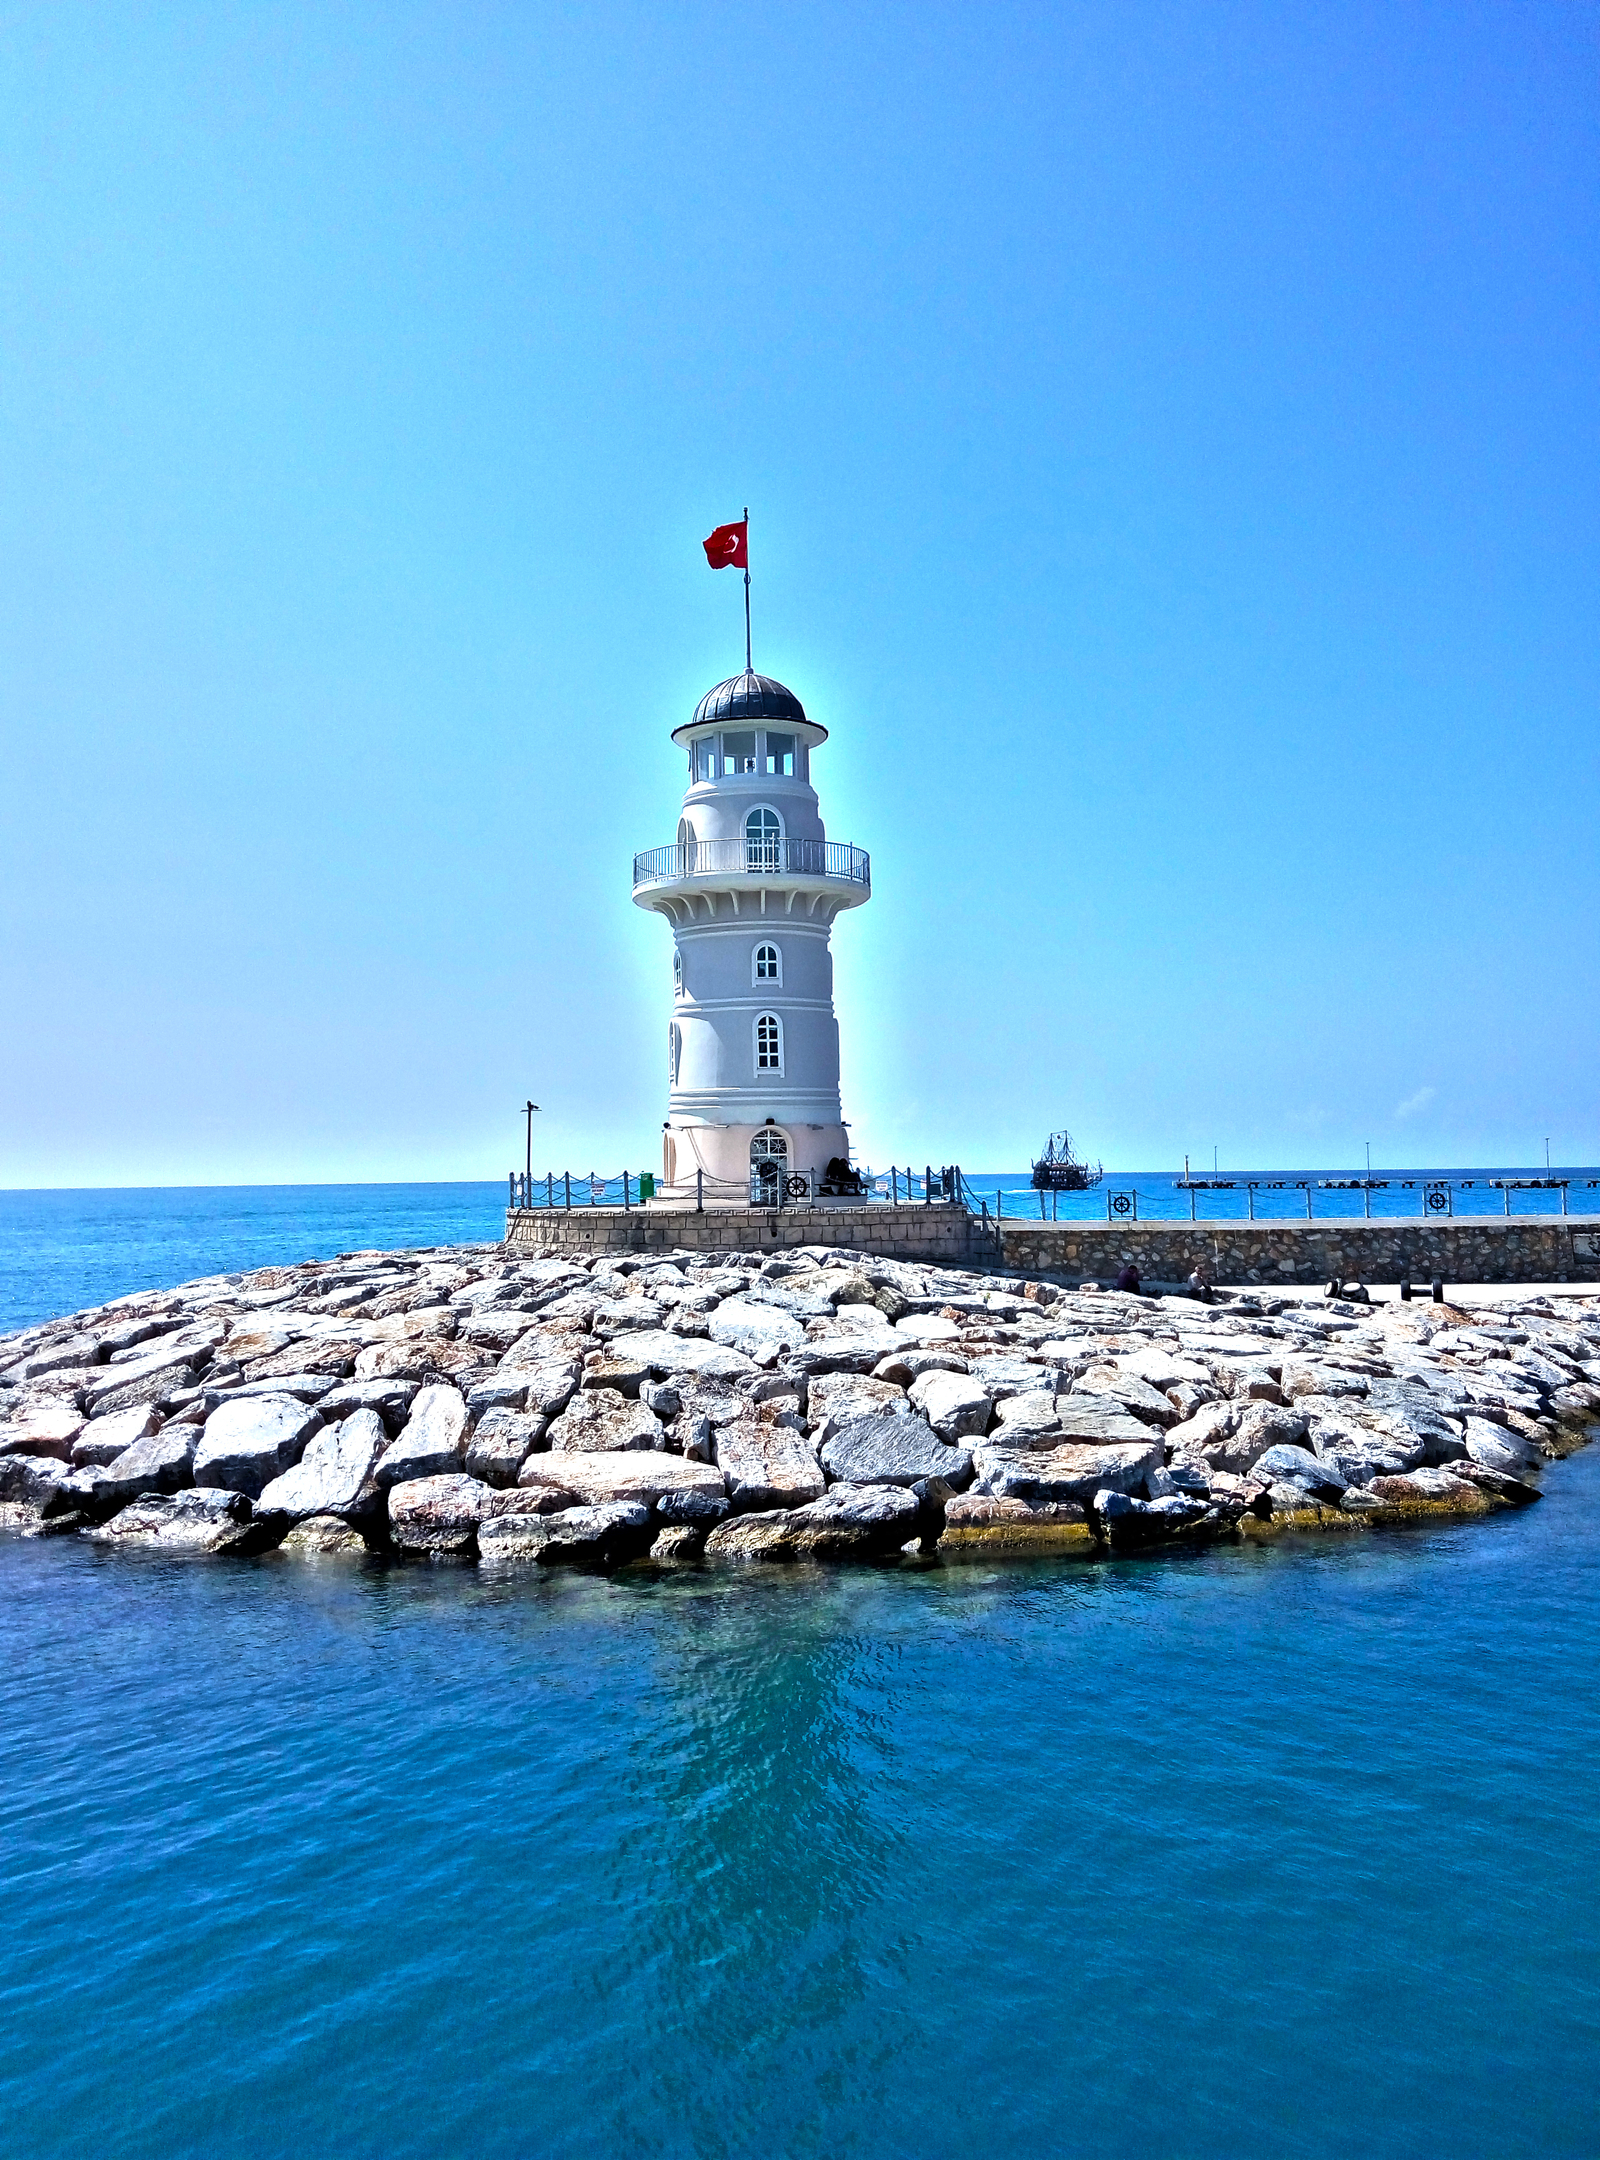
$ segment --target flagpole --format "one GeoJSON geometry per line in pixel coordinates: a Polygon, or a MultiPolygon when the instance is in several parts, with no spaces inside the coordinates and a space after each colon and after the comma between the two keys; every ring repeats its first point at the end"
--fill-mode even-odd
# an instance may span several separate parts
{"type": "Polygon", "coordinates": [[[750,603],[750,574],[748,564],[748,525],[749,513],[748,506],[744,507],[744,517],[746,528],[746,564],[744,576],[747,643],[747,674],[753,672],[751,652],[750,603]]]}

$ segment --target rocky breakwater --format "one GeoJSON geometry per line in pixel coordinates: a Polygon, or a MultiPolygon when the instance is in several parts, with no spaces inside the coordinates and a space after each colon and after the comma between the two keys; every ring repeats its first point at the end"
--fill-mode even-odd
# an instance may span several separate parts
{"type": "Polygon", "coordinates": [[[379,1553],[511,1567],[1098,1553],[1486,1513],[1536,1500],[1545,1463],[1579,1444],[1600,1412],[1600,1298],[1526,1299],[1477,1313],[1450,1306],[1237,1296],[1214,1303],[1130,1296],[813,1246],[763,1258],[736,1252],[581,1257],[480,1247],[374,1254],[206,1279],[0,1338],[0,1528],[167,1553],[379,1553]]]}

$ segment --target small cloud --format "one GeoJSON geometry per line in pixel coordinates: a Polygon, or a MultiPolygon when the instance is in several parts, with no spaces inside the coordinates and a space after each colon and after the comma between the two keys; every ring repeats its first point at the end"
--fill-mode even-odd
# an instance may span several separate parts
{"type": "Polygon", "coordinates": [[[1438,1090],[1432,1086],[1424,1086],[1398,1105],[1393,1114],[1397,1121],[1403,1121],[1422,1112],[1435,1100],[1438,1090]]]}

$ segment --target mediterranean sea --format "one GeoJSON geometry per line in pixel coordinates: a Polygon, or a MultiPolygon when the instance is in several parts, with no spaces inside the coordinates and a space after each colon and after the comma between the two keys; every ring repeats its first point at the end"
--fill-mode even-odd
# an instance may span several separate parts
{"type": "MultiPolygon", "coordinates": [[[[1590,2156],[1600,2150],[1600,1447],[1551,1466],[1542,1503],[1479,1521],[1141,1560],[488,1578],[477,1570],[341,1559],[170,1560],[62,1539],[0,1542],[0,2119],[5,2157],[461,2156],[1024,2155],[1590,2156]]],[[[495,1237],[503,1185],[2,1196],[8,1325],[195,1274],[353,1248],[495,1237]]]]}
{"type": "Polygon", "coordinates": [[[1552,1467],[1544,1503],[1484,1523],[1141,1562],[485,1580],[477,1571],[340,1562],[147,1560],[60,1540],[0,1544],[0,2001],[0,2109],[8,2157],[670,2155],[1593,2155],[1600,2090],[1600,1591],[1594,1564],[1600,1449],[1552,1467]]]}

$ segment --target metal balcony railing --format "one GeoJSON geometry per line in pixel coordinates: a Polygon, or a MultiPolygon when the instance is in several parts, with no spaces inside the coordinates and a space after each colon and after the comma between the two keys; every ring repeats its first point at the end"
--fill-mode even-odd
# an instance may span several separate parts
{"type": "Polygon", "coordinates": [[[753,836],[679,843],[635,854],[633,870],[633,889],[699,877],[738,875],[787,875],[826,879],[870,889],[870,858],[867,852],[848,844],[797,839],[757,838],[753,836]]]}

